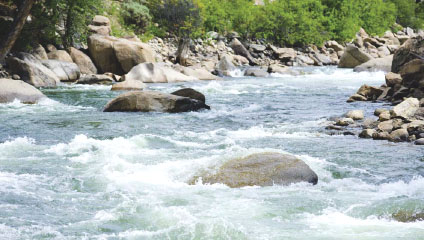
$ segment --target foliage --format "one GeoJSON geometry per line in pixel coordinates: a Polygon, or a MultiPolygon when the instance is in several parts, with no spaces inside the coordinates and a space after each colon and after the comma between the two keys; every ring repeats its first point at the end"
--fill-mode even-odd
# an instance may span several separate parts
{"type": "Polygon", "coordinates": [[[85,42],[88,33],[87,24],[91,21],[93,16],[99,11],[98,6],[101,6],[101,0],[46,0],[44,1],[38,1],[31,10],[32,21],[26,24],[16,45],[15,48],[22,49],[28,48],[35,43],[52,43],[58,45],[62,45],[66,47],[85,42]]]}
{"type": "Polygon", "coordinates": [[[195,36],[199,35],[201,24],[201,19],[200,12],[199,8],[197,4],[191,0],[152,0],[147,3],[151,12],[152,12],[154,22],[159,24],[159,26],[163,27],[166,31],[175,36],[181,38],[195,37],[195,36]]]}
{"type": "Polygon", "coordinates": [[[388,0],[396,6],[397,12],[396,19],[397,23],[398,23],[403,26],[408,26],[414,28],[423,28],[424,26],[424,2],[418,3],[416,3],[416,0],[388,0]]]}
{"type": "Polygon", "coordinates": [[[126,2],[122,4],[122,9],[121,14],[124,20],[126,25],[131,26],[135,31],[135,32],[140,34],[145,32],[150,23],[151,19],[150,13],[148,8],[145,4],[145,1],[141,0],[127,0],[126,2]]]}

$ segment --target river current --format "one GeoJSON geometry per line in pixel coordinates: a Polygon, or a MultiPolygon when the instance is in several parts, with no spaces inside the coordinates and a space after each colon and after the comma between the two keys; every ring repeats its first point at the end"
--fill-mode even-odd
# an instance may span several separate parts
{"type": "Polygon", "coordinates": [[[227,78],[221,81],[149,85],[149,89],[171,92],[188,86],[204,93],[212,110],[177,114],[159,113],[102,113],[105,104],[120,93],[111,91],[109,86],[87,86],[65,85],[55,89],[41,89],[50,99],[35,105],[26,105],[16,102],[0,105],[0,239],[309,239],[385,239],[424,239],[424,222],[401,223],[393,219],[392,215],[400,211],[419,213],[424,212],[424,148],[410,143],[393,143],[361,139],[356,136],[332,135],[325,130],[329,117],[339,116],[353,109],[363,109],[369,118],[377,107],[391,108],[383,103],[346,103],[347,98],[363,84],[378,86],[384,83],[384,73],[360,73],[334,68],[304,68],[301,76],[282,75],[265,78],[227,78]],[[289,186],[251,187],[233,189],[221,184],[209,185],[204,184],[188,185],[188,181],[201,171],[214,171],[228,160],[261,152],[278,152],[296,155],[308,164],[319,176],[319,183],[314,186],[304,183],[289,186]]]}

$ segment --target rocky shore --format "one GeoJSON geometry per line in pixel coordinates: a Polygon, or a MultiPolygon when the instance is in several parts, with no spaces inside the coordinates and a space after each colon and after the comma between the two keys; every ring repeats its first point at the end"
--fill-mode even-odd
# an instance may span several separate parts
{"type": "Polygon", "coordinates": [[[363,112],[359,110],[347,113],[344,118],[337,119],[332,126],[327,127],[327,129],[335,129],[344,131],[347,128],[363,128],[359,135],[362,138],[371,138],[377,140],[388,140],[394,142],[402,142],[406,141],[413,142],[417,145],[424,145],[424,46],[424,37],[420,35],[415,37],[408,39],[394,54],[390,70],[386,75],[386,83],[380,87],[376,87],[364,85],[353,95],[348,100],[348,102],[363,101],[370,101],[374,102],[385,101],[389,102],[395,106],[391,109],[376,109],[374,114],[377,119],[373,118],[369,118],[360,122],[354,121],[364,119],[363,112]]]}
{"type": "MultiPolygon", "coordinates": [[[[81,48],[58,49],[52,45],[43,46],[37,45],[28,53],[21,52],[12,54],[8,57],[5,66],[1,66],[0,73],[2,79],[0,86],[3,90],[14,81],[19,82],[22,88],[14,86],[12,90],[0,92],[1,102],[9,102],[15,99],[28,103],[36,103],[40,98],[31,87],[44,87],[53,88],[60,84],[93,84],[112,85],[112,91],[139,91],[147,88],[146,84],[215,80],[228,76],[243,76],[266,77],[272,74],[301,74],[290,67],[295,66],[315,66],[336,65],[341,68],[354,68],[355,72],[368,71],[387,71],[385,86],[377,87],[363,85],[357,92],[349,98],[347,102],[362,101],[389,101],[396,105],[393,110],[378,111],[378,121],[367,120],[362,123],[354,122],[363,119],[356,116],[337,119],[329,129],[336,130],[356,126],[365,128],[358,136],[395,141],[414,141],[422,145],[423,129],[424,66],[423,61],[424,31],[414,32],[410,27],[396,33],[388,31],[381,37],[369,36],[362,28],[356,35],[355,39],[349,43],[340,44],[335,41],[328,41],[322,47],[310,46],[299,48],[278,47],[259,40],[242,41],[236,31],[223,36],[215,32],[207,33],[205,39],[195,39],[190,41],[189,50],[185,58],[186,66],[175,64],[178,42],[175,38],[154,38],[145,44],[136,37],[117,38],[110,35],[110,20],[103,16],[96,16],[88,27],[92,34],[88,39],[88,46],[81,48]],[[399,108],[409,113],[399,113],[399,108]]],[[[127,93],[119,96],[107,105],[104,111],[158,111],[173,112],[190,111],[209,108],[204,102],[185,96],[146,91],[127,93]],[[141,99],[152,104],[140,105],[141,99]]]]}

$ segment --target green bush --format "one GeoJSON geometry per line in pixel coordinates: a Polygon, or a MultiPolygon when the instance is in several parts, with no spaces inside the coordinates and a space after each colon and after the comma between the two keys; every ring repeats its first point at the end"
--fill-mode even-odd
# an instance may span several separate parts
{"type": "Polygon", "coordinates": [[[129,0],[127,2],[123,3],[122,8],[121,14],[126,24],[132,27],[136,33],[140,34],[145,32],[150,23],[152,18],[149,11],[148,7],[144,5],[145,1],[129,0]]]}

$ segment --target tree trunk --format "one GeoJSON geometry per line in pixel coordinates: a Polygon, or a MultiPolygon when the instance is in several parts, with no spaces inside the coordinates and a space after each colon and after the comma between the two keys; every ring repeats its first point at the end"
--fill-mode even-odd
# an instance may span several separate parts
{"type": "Polygon", "coordinates": [[[178,47],[176,59],[176,62],[183,66],[187,66],[187,62],[189,54],[189,49],[190,39],[188,38],[181,38],[179,42],[178,47]]]}
{"type": "Polygon", "coordinates": [[[13,22],[12,29],[5,40],[1,43],[0,48],[0,63],[4,63],[6,55],[10,52],[23,28],[26,20],[28,16],[30,13],[32,7],[36,0],[24,0],[20,6],[19,9],[18,13],[16,17],[13,22]]]}

